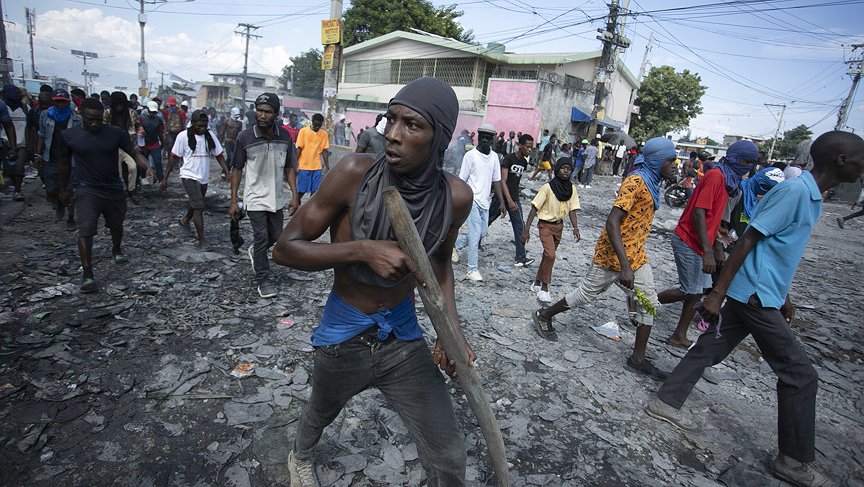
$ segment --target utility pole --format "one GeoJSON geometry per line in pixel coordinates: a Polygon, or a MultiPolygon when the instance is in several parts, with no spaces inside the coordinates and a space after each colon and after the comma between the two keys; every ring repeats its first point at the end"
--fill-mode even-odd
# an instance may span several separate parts
{"type": "MultiPolygon", "coordinates": [[[[653,40],[654,34],[652,30],[649,36],[648,42],[645,49],[637,78],[640,84],[646,75],[646,71],[648,56],[653,46],[653,40]]],[[[629,132],[630,125],[633,112],[635,105],[635,100],[639,89],[632,91],[628,106],[625,124],[624,125],[625,132],[629,132]]]]}
{"type": "Polygon", "coordinates": [[[324,116],[325,129],[331,137],[334,137],[333,130],[333,116],[337,107],[337,95],[340,69],[342,48],[341,43],[341,20],[343,12],[343,4],[342,0],[331,0],[330,5],[330,22],[338,23],[339,27],[339,42],[325,46],[325,54],[328,49],[332,49],[333,55],[332,62],[332,66],[324,70],[323,98],[322,109],[324,116]]]}
{"type": "Polygon", "coordinates": [[[29,37],[29,43],[31,59],[31,75],[34,79],[38,77],[38,73],[35,66],[34,39],[35,33],[36,13],[34,8],[25,7],[27,33],[29,37]]]}
{"type": "MultiPolygon", "coordinates": [[[[850,65],[847,74],[852,77],[853,82],[848,95],[841,105],[838,114],[838,121],[834,128],[836,130],[842,130],[848,119],[848,114],[850,106],[854,98],[857,88],[862,76],[862,54],[859,54],[858,58],[845,62],[850,65]]],[[[864,44],[853,44],[852,47],[854,52],[864,47],[864,44]]]]}
{"type": "Polygon", "coordinates": [[[235,33],[245,37],[245,48],[243,72],[242,85],[241,83],[242,93],[242,97],[241,104],[245,110],[246,103],[247,85],[248,63],[248,59],[249,41],[251,37],[260,38],[262,36],[251,34],[250,31],[259,29],[261,27],[245,23],[241,23],[237,26],[245,29],[245,32],[241,32],[235,31],[235,33]]]}
{"type": "Polygon", "coordinates": [[[5,24],[5,19],[2,8],[2,1],[0,1],[0,82],[7,84],[11,83],[11,73],[13,69],[12,59],[8,58],[5,24]]]}
{"type": "Polygon", "coordinates": [[[71,50],[72,55],[83,59],[83,67],[82,76],[84,76],[85,89],[89,95],[92,91],[91,82],[90,82],[92,78],[98,77],[98,74],[94,73],[89,73],[87,70],[87,59],[98,59],[98,54],[94,52],[89,52],[78,50],[71,50]]]}
{"type": "Polygon", "coordinates": [[[164,93],[164,78],[165,74],[171,74],[169,73],[164,72],[160,71],[156,71],[160,76],[160,85],[158,90],[157,91],[157,92],[161,97],[164,93]]]}
{"type": "Polygon", "coordinates": [[[611,77],[617,66],[617,48],[627,48],[630,44],[630,40],[618,34],[618,22],[621,9],[618,0],[611,0],[609,7],[609,13],[605,30],[600,27],[597,39],[603,41],[603,47],[600,60],[595,76],[595,93],[588,133],[588,139],[593,140],[597,132],[597,120],[605,115],[605,100],[609,92],[611,77]]]}
{"type": "Polygon", "coordinates": [[[766,107],[769,107],[769,113],[770,111],[770,107],[782,107],[780,117],[778,120],[778,124],[773,138],[772,143],[767,156],[767,160],[770,161],[775,147],[776,141],[778,137],[783,124],[786,106],[785,104],[765,104],[766,107]]]}

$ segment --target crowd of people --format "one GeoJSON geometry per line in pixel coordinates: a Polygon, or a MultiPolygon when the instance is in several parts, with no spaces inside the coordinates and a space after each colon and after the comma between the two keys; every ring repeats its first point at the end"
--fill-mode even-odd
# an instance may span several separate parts
{"type": "MultiPolygon", "coordinates": [[[[864,170],[864,140],[849,132],[829,131],[807,145],[807,161],[791,171],[761,166],[758,146],[745,140],[734,143],[717,162],[696,153],[679,171],[674,143],[661,136],[646,140],[639,153],[602,147],[597,139],[582,139],[577,149],[546,131],[538,135],[499,132],[488,122],[453,139],[459,105],[451,86],[436,78],[421,78],[401,88],[371,128],[354,140],[348,119],[336,122],[335,144],[356,140],[357,150],[330,166],[329,136],[318,113],[305,125],[291,112],[283,121],[281,100],[273,92],[258,95],[245,122],[239,106],[220,118],[212,108],[189,111],[188,103],[154,98],[139,106],[137,98],[118,92],[93,95],[45,87],[29,108],[17,87],[4,87],[0,118],[9,144],[4,160],[19,200],[25,163],[31,153],[57,217],[75,229],[82,270],[81,293],[97,291],[91,254],[100,216],[110,230],[114,264],[129,262],[122,250],[124,217],[139,185],[151,183],[166,191],[176,166],[190,207],[178,224],[194,225],[200,247],[206,245],[203,217],[211,161],[216,160],[230,185],[229,216],[234,224],[248,216],[254,237],[248,251],[259,296],[269,298],[279,295],[267,251],[277,264],[307,271],[334,270],[333,287],[311,340],[315,352],[311,397],[303,408],[288,461],[292,486],[315,486],[314,446],[350,398],[366,388],[377,387],[400,415],[415,441],[429,485],[457,486],[465,483],[465,448],[439,367],[455,378],[455,366],[439,343],[428,350],[415,311],[414,288],[434,278],[442,290],[446,312],[458,324],[453,266],[467,250],[466,283],[481,282],[479,249],[492,221],[508,214],[513,232],[514,266],[527,267],[536,262],[525,254],[535,218],[543,253],[534,279],[526,285],[542,304],[530,317],[540,339],[557,341],[553,319],[576,306],[587,306],[614,284],[626,292],[629,317],[636,329],[635,347],[623,367],[664,383],[645,411],[686,431],[696,426],[680,410],[705,367],[720,363],[747,335],[753,335],[778,378],[778,454],[773,465],[775,475],[798,486],[830,485],[814,466],[816,374],[789,327],[795,312],[788,289],[822,207],[822,194],[839,183],[856,181],[864,170]],[[580,241],[578,190],[590,189],[595,167],[603,160],[624,174],[595,247],[591,266],[577,287],[554,301],[550,288],[557,251],[568,221],[574,240],[580,241]],[[680,175],[692,183],[686,206],[672,237],[671,250],[679,281],[659,294],[645,247],[661,199],[661,180],[680,175]],[[380,194],[387,186],[396,188],[406,203],[430,262],[433,275],[421,275],[417,263],[397,245],[380,194]],[[680,318],[667,343],[688,349],[673,372],[662,371],[647,358],[646,349],[659,304],[682,302],[680,318]],[[523,220],[521,179],[534,159],[534,177],[546,170],[548,178],[531,200],[523,220]],[[704,332],[692,344],[686,335],[697,312],[704,332]],[[330,241],[318,240],[328,230],[330,241]]],[[[462,337],[470,362],[475,353],[462,337]]]]}

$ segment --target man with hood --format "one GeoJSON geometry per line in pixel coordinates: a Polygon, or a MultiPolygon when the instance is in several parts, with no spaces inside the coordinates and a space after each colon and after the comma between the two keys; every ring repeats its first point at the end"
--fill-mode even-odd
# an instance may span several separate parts
{"type": "Polygon", "coordinates": [[[386,147],[386,140],[384,136],[384,132],[387,121],[383,114],[376,115],[376,124],[374,128],[362,132],[358,139],[356,153],[367,153],[376,155],[383,153],[386,147]]]}
{"type": "Polygon", "coordinates": [[[725,259],[722,244],[715,239],[729,198],[737,196],[740,192],[741,178],[751,170],[758,157],[758,147],[750,140],[741,140],[730,145],[725,156],[705,173],[695,188],[671,237],[673,251],[679,279],[679,287],[660,292],[658,298],[661,304],[683,301],[682,310],[675,332],[667,340],[668,344],[685,348],[689,347],[691,342],[687,338],[687,331],[695,314],[694,306],[700,299],[706,287],[705,274],[713,274],[725,259]]]}
{"type": "Polygon", "coordinates": [[[219,135],[219,139],[223,141],[226,157],[227,166],[230,171],[233,158],[233,154],[237,138],[242,129],[242,123],[240,109],[237,107],[232,107],[230,111],[230,116],[222,126],[219,135]]]}
{"type": "MultiPolygon", "coordinates": [[[[134,145],[136,143],[138,131],[141,129],[140,120],[138,114],[130,107],[126,94],[118,91],[109,94],[110,106],[105,112],[104,117],[104,123],[116,126],[126,131],[134,145]]],[[[121,168],[126,176],[127,186],[127,194],[134,203],[133,192],[136,190],[139,176],[135,159],[122,150],[118,150],[118,152],[121,168]]]]}
{"type": "MultiPolygon", "coordinates": [[[[644,248],[651,229],[655,213],[662,199],[660,184],[662,177],[672,177],[676,170],[676,152],[673,142],[663,137],[656,137],[647,141],[638,163],[638,169],[632,172],[623,180],[596,245],[592,265],[579,287],[548,308],[536,310],[533,315],[534,325],[541,337],[554,341],[557,336],[552,324],[552,317],[575,306],[588,305],[615,283],[631,295],[639,291],[654,309],[658,304],[652,269],[644,248]]],[[[644,300],[637,300],[636,308],[628,310],[631,323],[637,328],[633,352],[625,364],[625,368],[658,380],[664,379],[666,374],[654,366],[645,356],[646,349],[656,312],[648,308],[644,300]]]]}
{"type": "Polygon", "coordinates": [[[864,141],[857,135],[842,131],[832,131],[819,136],[810,148],[813,160],[812,170],[780,183],[763,197],[756,206],[748,227],[721,271],[712,291],[705,297],[700,315],[710,326],[687,352],[646,407],[647,414],[684,430],[694,430],[698,425],[680,411],[693,388],[702,376],[705,368],[721,363],[747,336],[752,335],[766,361],[776,375],[778,453],[773,462],[773,475],[798,487],[826,487],[836,485],[815,467],[816,401],[819,377],[792,329],[794,312],[789,293],[794,275],[823,209],[822,194],[840,183],[858,180],[864,171],[864,141]]]}
{"type": "Polygon", "coordinates": [[[482,275],[479,271],[479,243],[488,233],[489,211],[498,211],[502,217],[507,213],[503,198],[499,156],[491,150],[492,143],[496,134],[495,129],[491,124],[485,123],[478,128],[478,146],[467,152],[462,161],[459,177],[468,184],[474,195],[472,208],[468,221],[468,233],[457,240],[452,257],[454,263],[459,261],[458,251],[468,246],[467,278],[472,281],[483,281],[482,275]],[[493,190],[499,204],[497,208],[491,208],[492,201],[490,188],[493,190]]]}
{"type": "Polygon", "coordinates": [[[4,174],[12,180],[14,186],[13,201],[20,201],[24,200],[21,190],[24,177],[24,172],[27,155],[25,135],[27,122],[27,108],[22,101],[21,91],[15,85],[4,85],[3,90],[3,99],[0,103],[0,120],[3,130],[3,142],[8,151],[5,155],[4,174]]]}
{"type": "Polygon", "coordinates": [[[62,220],[68,213],[67,228],[75,229],[74,207],[71,196],[71,183],[66,186],[60,187],[60,176],[58,163],[61,149],[59,142],[60,134],[67,129],[82,124],[82,118],[80,114],[74,113],[70,106],[70,95],[66,90],[58,88],[53,91],[50,98],[52,104],[49,108],[41,110],[39,122],[38,135],[35,147],[34,161],[42,171],[47,200],[55,206],[56,220],[62,220]],[[70,196],[64,199],[60,197],[61,191],[70,196]]]}
{"type": "MultiPolygon", "coordinates": [[[[313,463],[313,451],[325,427],[330,424],[353,396],[370,387],[377,387],[402,419],[416,443],[420,461],[426,472],[429,487],[464,486],[466,453],[463,435],[459,430],[447,388],[436,364],[453,377],[454,368],[437,342],[431,354],[417,321],[414,299],[416,264],[395,242],[380,194],[385,187],[396,187],[404,199],[426,249],[452,319],[458,320],[454,296],[453,272],[449,257],[459,229],[471,210],[472,192],[464,182],[442,170],[442,158],[455,126],[458,113],[458,101],[452,88],[441,80],[424,76],[403,87],[390,102],[387,112],[387,151],[375,159],[354,154],[345,156],[322,183],[318,193],[299,209],[280,237],[273,254],[275,262],[307,271],[334,270],[334,284],[318,327],[313,331],[312,342],[315,353],[311,395],[300,416],[295,442],[288,459],[292,487],[318,486],[313,463]],[[318,240],[329,228],[330,240],[318,240]]],[[[472,364],[475,356],[465,341],[472,364]]]]}
{"type": "Polygon", "coordinates": [[[144,144],[141,148],[141,153],[149,162],[151,166],[155,171],[156,179],[155,183],[162,183],[164,176],[162,154],[162,148],[165,142],[164,137],[164,123],[161,116],[156,102],[150,100],[147,104],[141,115],[141,125],[144,132],[144,144]]]}

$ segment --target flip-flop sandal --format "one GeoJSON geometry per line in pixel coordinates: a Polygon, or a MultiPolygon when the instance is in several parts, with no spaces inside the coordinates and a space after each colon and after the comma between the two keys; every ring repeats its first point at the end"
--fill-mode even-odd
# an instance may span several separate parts
{"type": "Polygon", "coordinates": [[[91,278],[85,278],[82,282],[78,290],[82,293],[93,293],[96,289],[96,283],[95,279],[91,278]]]}
{"type": "Polygon", "coordinates": [[[122,254],[115,254],[113,257],[115,264],[124,264],[128,263],[128,259],[122,254]]]}

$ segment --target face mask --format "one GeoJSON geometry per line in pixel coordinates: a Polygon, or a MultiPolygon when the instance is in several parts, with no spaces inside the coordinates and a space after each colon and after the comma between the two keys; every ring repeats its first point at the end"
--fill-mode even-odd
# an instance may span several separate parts
{"type": "Polygon", "coordinates": [[[491,148],[491,143],[493,136],[485,133],[478,136],[477,150],[486,155],[490,154],[491,148]]]}

